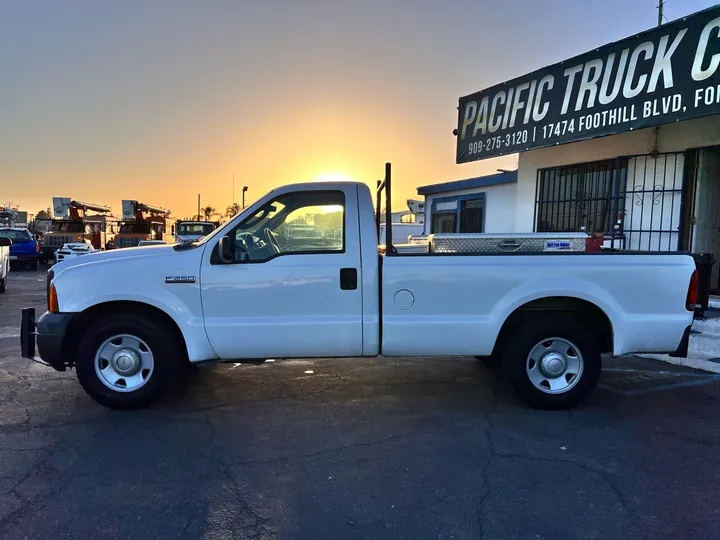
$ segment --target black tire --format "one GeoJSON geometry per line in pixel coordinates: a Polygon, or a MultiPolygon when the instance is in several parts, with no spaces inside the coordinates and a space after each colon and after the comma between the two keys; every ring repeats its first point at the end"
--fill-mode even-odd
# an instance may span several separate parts
{"type": "Polygon", "coordinates": [[[560,316],[544,316],[540,318],[529,319],[522,327],[518,327],[508,341],[502,357],[502,368],[520,398],[533,408],[551,410],[563,410],[573,408],[597,385],[601,370],[601,356],[598,344],[593,334],[581,325],[569,318],[560,316]],[[530,378],[527,367],[534,366],[534,362],[530,362],[529,355],[538,344],[551,338],[560,338],[573,344],[582,357],[582,371],[573,387],[559,393],[548,393],[537,388],[530,378]]]}
{"type": "Polygon", "coordinates": [[[0,280],[0,294],[2,294],[6,292],[7,288],[7,275],[6,273],[6,277],[0,280]]]}
{"type": "Polygon", "coordinates": [[[183,364],[187,361],[182,350],[176,344],[172,334],[166,327],[141,314],[119,313],[104,316],[84,331],[78,347],[75,366],[79,382],[87,394],[98,403],[110,409],[136,409],[145,408],[162,395],[171,385],[177,381],[183,364]],[[99,348],[107,339],[120,334],[127,334],[137,337],[146,343],[154,358],[154,366],[148,380],[135,391],[127,392],[113,390],[102,382],[95,370],[95,355],[99,348]]]}

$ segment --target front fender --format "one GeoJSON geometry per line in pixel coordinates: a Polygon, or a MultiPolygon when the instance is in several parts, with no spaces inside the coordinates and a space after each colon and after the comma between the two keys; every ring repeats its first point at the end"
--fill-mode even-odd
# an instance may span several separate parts
{"type": "Polygon", "coordinates": [[[60,312],[79,313],[100,305],[117,301],[142,303],[163,311],[176,323],[184,337],[188,348],[188,355],[191,361],[209,360],[216,358],[205,332],[201,300],[199,266],[202,249],[177,252],[170,250],[159,251],[155,254],[150,253],[154,248],[138,248],[150,254],[104,260],[88,255],[86,261],[65,267],[51,280],[57,292],[60,312]],[[195,283],[166,283],[166,277],[178,275],[195,277],[195,283]]]}

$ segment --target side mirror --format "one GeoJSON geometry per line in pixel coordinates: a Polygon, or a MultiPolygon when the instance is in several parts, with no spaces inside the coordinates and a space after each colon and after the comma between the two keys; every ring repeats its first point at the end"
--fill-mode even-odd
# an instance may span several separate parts
{"type": "Polygon", "coordinates": [[[226,263],[231,263],[235,262],[235,249],[234,245],[231,240],[229,236],[223,236],[220,240],[218,246],[218,256],[221,262],[226,263]]]}
{"type": "Polygon", "coordinates": [[[9,238],[4,236],[0,236],[0,247],[8,247],[12,245],[12,240],[9,238]]]}

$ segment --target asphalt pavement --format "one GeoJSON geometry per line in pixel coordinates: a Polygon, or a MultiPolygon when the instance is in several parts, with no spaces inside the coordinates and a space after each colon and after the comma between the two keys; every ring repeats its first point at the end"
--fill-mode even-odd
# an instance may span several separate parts
{"type": "Polygon", "coordinates": [[[0,295],[0,539],[299,539],[720,539],[720,423],[718,417],[720,390],[717,377],[652,361],[628,358],[606,360],[601,385],[580,408],[569,412],[541,412],[525,408],[496,373],[473,359],[337,359],[317,361],[278,361],[257,366],[232,364],[196,371],[189,384],[146,411],[116,412],[99,407],[82,392],[73,372],[60,373],[20,358],[19,343],[20,307],[44,308],[44,272],[12,272],[8,294],[0,295]]]}

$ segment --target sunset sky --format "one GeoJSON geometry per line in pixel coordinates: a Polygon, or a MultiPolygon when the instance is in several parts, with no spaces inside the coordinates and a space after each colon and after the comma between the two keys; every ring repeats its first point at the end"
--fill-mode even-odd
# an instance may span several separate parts
{"type": "MultiPolygon", "coordinates": [[[[0,0],[0,203],[10,201],[33,213],[50,205],[53,195],[110,205],[119,215],[121,199],[131,198],[171,209],[177,218],[194,214],[198,191],[203,203],[223,210],[232,203],[232,174],[236,177],[236,201],[242,185],[248,185],[250,201],[281,183],[340,177],[372,183],[382,175],[385,160],[394,163],[396,208],[421,185],[476,176],[515,166],[515,157],[455,166],[454,135],[458,97],[654,26],[657,0],[503,0],[153,0],[0,0]]],[[[666,15],[671,20],[714,4],[709,0],[667,0],[666,15]]]]}

